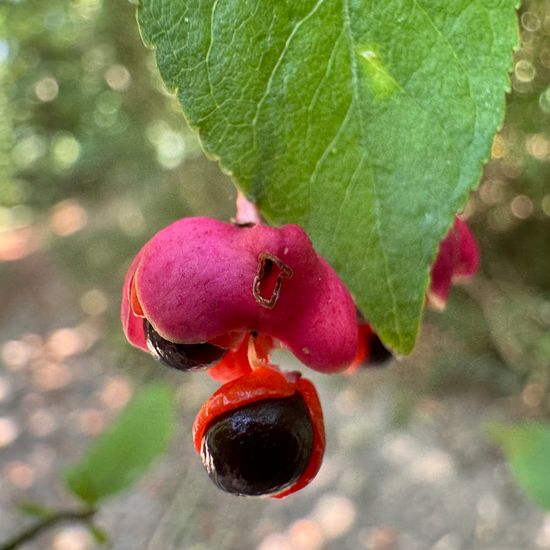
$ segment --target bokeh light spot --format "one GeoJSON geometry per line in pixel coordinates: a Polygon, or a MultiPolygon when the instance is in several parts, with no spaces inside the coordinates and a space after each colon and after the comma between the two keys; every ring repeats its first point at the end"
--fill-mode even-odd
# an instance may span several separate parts
{"type": "Polygon", "coordinates": [[[539,99],[539,105],[541,110],[546,114],[550,114],[550,87],[544,91],[540,94],[539,99]]]}
{"type": "Polygon", "coordinates": [[[83,19],[90,20],[96,17],[100,11],[102,7],[102,0],[76,0],[72,2],[72,7],[76,14],[83,19]]]}
{"type": "Polygon", "coordinates": [[[146,131],[148,139],[156,147],[157,159],[158,163],[163,167],[169,169],[177,168],[185,158],[186,152],[186,145],[184,137],[181,133],[172,130],[168,124],[161,120],[157,120],[150,124],[146,131]]]}
{"type": "Polygon", "coordinates": [[[14,371],[19,370],[27,364],[31,357],[31,347],[26,343],[19,340],[11,340],[4,343],[1,348],[1,356],[5,365],[14,371]]]}
{"type": "Polygon", "coordinates": [[[361,530],[359,534],[359,540],[362,546],[367,550],[396,550],[398,547],[398,536],[396,530],[390,526],[379,526],[361,530]]]}
{"type": "Polygon", "coordinates": [[[527,83],[532,82],[536,75],[536,70],[533,64],[528,60],[524,59],[517,62],[514,68],[514,74],[517,80],[523,83],[527,83]]]}
{"type": "Polygon", "coordinates": [[[13,418],[9,417],[0,417],[0,448],[6,447],[18,438],[19,434],[19,430],[18,426],[13,418]]]}
{"type": "Polygon", "coordinates": [[[79,143],[72,134],[66,132],[58,136],[53,142],[52,149],[54,160],[57,166],[62,169],[70,168],[78,159],[80,155],[81,148],[79,143]]]}
{"type": "Polygon", "coordinates": [[[344,496],[333,494],[329,494],[324,496],[318,501],[312,514],[312,518],[320,525],[326,537],[331,539],[340,537],[349,531],[355,522],[356,518],[356,509],[352,500],[344,496]]]}
{"type": "Polygon", "coordinates": [[[97,435],[104,429],[106,421],[105,414],[103,411],[96,409],[86,409],[80,413],[78,420],[80,431],[85,434],[92,435],[97,435]]]}
{"type": "Polygon", "coordinates": [[[65,365],[59,363],[43,361],[38,364],[33,371],[32,382],[38,388],[45,391],[52,391],[61,389],[67,386],[72,380],[72,371],[65,365]]]}
{"type": "Polygon", "coordinates": [[[535,32],[539,30],[541,25],[540,19],[536,13],[527,11],[521,15],[521,24],[524,29],[530,32],[535,32]]]}
{"type": "Polygon", "coordinates": [[[175,168],[180,165],[184,158],[185,154],[185,143],[182,135],[179,133],[171,131],[166,131],[161,137],[157,143],[157,159],[160,165],[166,168],[171,169],[175,168]]]}
{"type": "Polygon", "coordinates": [[[550,160],[550,141],[546,138],[544,134],[539,133],[529,136],[526,143],[526,149],[529,154],[537,160],[542,161],[550,160]]]}
{"type": "Polygon", "coordinates": [[[27,423],[29,431],[37,437],[45,437],[52,434],[58,427],[58,422],[53,413],[44,407],[33,412],[29,417],[27,423]]]}
{"type": "Polygon", "coordinates": [[[513,198],[510,204],[511,211],[513,215],[517,218],[521,219],[525,219],[529,217],[533,212],[534,208],[533,203],[531,199],[525,195],[518,195],[513,198]]]}
{"type": "Polygon", "coordinates": [[[521,398],[525,405],[531,408],[535,408],[540,406],[545,396],[545,388],[542,384],[532,383],[526,385],[523,389],[521,394],[521,398]]]}
{"type": "Polygon", "coordinates": [[[120,205],[117,216],[117,222],[121,230],[127,235],[131,237],[138,236],[143,233],[146,227],[145,219],[143,214],[139,207],[129,199],[120,205]]]}
{"type": "Polygon", "coordinates": [[[50,355],[58,359],[63,359],[80,353],[86,348],[85,343],[79,331],[73,328],[60,328],[51,333],[46,343],[46,349],[50,355]]]}
{"type": "Polygon", "coordinates": [[[506,195],[505,190],[505,185],[502,181],[498,180],[486,180],[481,186],[479,190],[479,195],[484,204],[490,205],[494,205],[499,203],[503,201],[506,195]]]}
{"type": "Polygon", "coordinates": [[[110,88],[116,91],[121,92],[125,91],[129,86],[131,78],[130,74],[128,70],[125,66],[119,64],[115,64],[110,66],[105,72],[104,77],[106,82],[110,88]]]}
{"type": "Polygon", "coordinates": [[[72,526],[70,527],[65,527],[57,532],[53,539],[52,550],[91,550],[94,546],[94,541],[92,536],[86,528],[78,526],[72,526]]]}
{"type": "Polygon", "coordinates": [[[80,305],[83,312],[89,315],[94,316],[102,315],[107,309],[109,302],[106,294],[101,289],[91,289],[83,294],[80,300],[80,305]]]}
{"type": "Polygon", "coordinates": [[[292,548],[296,550],[320,550],[323,546],[325,541],[325,537],[322,529],[317,522],[307,518],[295,521],[288,529],[287,536],[292,548]]]}
{"type": "Polygon", "coordinates": [[[20,489],[27,489],[32,486],[35,479],[35,474],[33,469],[26,463],[19,461],[13,461],[7,463],[3,469],[4,475],[10,483],[20,489]]]}
{"type": "Polygon", "coordinates": [[[104,386],[100,392],[100,398],[105,406],[111,409],[120,409],[126,405],[133,393],[133,388],[130,382],[126,379],[122,377],[115,377],[107,380],[104,386]]]}
{"type": "Polygon", "coordinates": [[[56,204],[52,209],[50,214],[49,223],[52,230],[58,235],[63,237],[68,236],[82,229],[86,224],[88,220],[88,216],[86,211],[76,199],[66,199],[56,204]]]}
{"type": "Polygon", "coordinates": [[[54,100],[58,96],[59,88],[58,84],[56,79],[50,76],[41,79],[35,83],[34,90],[36,96],[40,101],[45,102],[50,102],[54,100]]]}
{"type": "Polygon", "coordinates": [[[28,167],[42,157],[46,151],[46,144],[44,139],[36,134],[32,134],[18,141],[12,151],[12,157],[16,165],[22,168],[28,167]]]}

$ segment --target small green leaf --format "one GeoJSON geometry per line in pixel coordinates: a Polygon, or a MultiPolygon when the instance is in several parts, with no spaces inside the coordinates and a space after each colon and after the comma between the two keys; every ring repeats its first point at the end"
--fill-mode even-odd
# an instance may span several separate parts
{"type": "Polygon", "coordinates": [[[17,504],[17,509],[22,513],[29,516],[43,519],[51,517],[57,514],[56,510],[49,508],[33,502],[22,502],[17,504]]]}
{"type": "Polygon", "coordinates": [[[494,423],[489,428],[489,434],[492,439],[501,446],[508,461],[512,472],[517,482],[530,498],[546,509],[550,509],[550,478],[549,474],[550,458],[550,424],[532,423],[509,425],[494,423]]]}
{"type": "Polygon", "coordinates": [[[88,529],[90,533],[93,537],[96,543],[100,545],[106,545],[109,541],[108,535],[105,531],[94,524],[88,524],[88,529]]]}
{"type": "Polygon", "coordinates": [[[174,405],[173,394],[165,385],[156,384],[143,387],[122,413],[106,431],[99,436],[80,462],[65,472],[66,485],[71,491],[89,505],[93,505],[101,499],[129,487],[142,475],[147,468],[166,448],[173,429],[174,405]]]}
{"type": "Polygon", "coordinates": [[[177,93],[188,123],[198,131],[205,150],[220,162],[273,224],[297,223],[307,231],[319,252],[333,265],[386,345],[403,354],[412,351],[421,317],[430,270],[438,245],[480,178],[483,163],[488,158],[494,134],[502,123],[513,48],[518,45],[517,0],[298,0],[292,1],[192,0],[140,0],[138,20],[145,43],[156,49],[158,67],[167,86],[177,93]]]}

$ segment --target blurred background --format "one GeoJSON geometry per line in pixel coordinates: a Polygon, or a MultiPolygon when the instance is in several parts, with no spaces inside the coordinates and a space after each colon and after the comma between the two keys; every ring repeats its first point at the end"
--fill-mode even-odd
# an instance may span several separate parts
{"type": "MultiPolygon", "coordinates": [[[[549,419],[550,407],[550,0],[526,0],[520,13],[522,48],[516,52],[505,125],[495,140],[490,161],[465,213],[481,247],[482,270],[471,284],[453,289],[445,313],[427,312],[415,354],[384,369],[366,369],[353,377],[312,375],[325,408],[328,437],[327,458],[314,484],[285,501],[240,499],[222,494],[209,481],[191,445],[191,426],[198,408],[217,386],[204,375],[172,373],[126,343],[119,324],[119,300],[123,277],[134,254],[151,235],[177,218],[197,214],[227,219],[234,214],[235,190],[230,180],[203,154],[195,137],[186,127],[175,100],[164,91],[152,55],[141,43],[132,4],[122,0],[3,0],[0,11],[0,542],[30,523],[13,507],[17,501],[32,500],[59,507],[76,505],[59,480],[61,470],[80,456],[144,381],[165,379],[178,390],[178,431],[169,451],[137,486],[105,503],[97,519],[116,549],[208,549],[311,550],[341,548],[376,550],[508,550],[550,548],[550,516],[530,503],[514,483],[498,449],[486,440],[485,425],[490,420],[549,419]]],[[[95,544],[85,528],[69,525],[56,528],[27,545],[29,549],[86,550],[95,544]]]]}

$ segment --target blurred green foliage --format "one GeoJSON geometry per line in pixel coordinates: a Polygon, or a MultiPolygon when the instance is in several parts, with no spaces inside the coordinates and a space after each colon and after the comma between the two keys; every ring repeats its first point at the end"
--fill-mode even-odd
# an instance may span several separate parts
{"type": "MultiPolygon", "coordinates": [[[[174,99],[164,92],[152,55],[142,45],[135,20],[135,7],[124,0],[7,0],[0,5],[0,257],[0,297],[5,305],[19,290],[20,267],[34,254],[48,254],[78,293],[89,298],[79,315],[100,312],[107,330],[101,344],[116,354],[129,353],[118,325],[119,294],[123,276],[132,256],[155,231],[179,217],[198,213],[228,219],[232,214],[233,187],[216,165],[205,158],[194,135],[187,128],[174,99]],[[103,312],[98,295],[108,302],[103,312]]],[[[466,213],[482,248],[482,273],[464,290],[454,289],[445,314],[428,312],[418,349],[403,367],[394,368],[399,383],[427,391],[475,387],[509,397],[519,414],[537,417],[550,413],[549,381],[550,353],[550,0],[526,0],[520,12],[523,47],[516,54],[505,124],[494,144],[492,161],[487,165],[481,187],[472,197],[466,213]]],[[[4,307],[4,326],[16,304],[4,307]]]]}
{"type": "Polygon", "coordinates": [[[490,425],[488,431],[491,438],[501,446],[508,460],[512,472],[517,482],[533,501],[545,509],[550,509],[550,480],[548,476],[548,458],[550,454],[550,425],[534,422],[512,425],[497,423],[490,425]]]}
{"type": "Polygon", "coordinates": [[[175,427],[175,404],[173,392],[164,384],[149,384],[141,388],[139,392],[116,420],[98,437],[78,464],[74,465],[64,473],[67,488],[85,503],[92,507],[105,498],[130,487],[139,479],[148,468],[166,449],[175,427]]]}
{"type": "MultiPolygon", "coordinates": [[[[106,331],[108,345],[124,343],[117,325],[120,285],[132,257],[151,234],[177,218],[199,212],[229,218],[234,191],[228,179],[202,155],[197,139],[186,127],[175,101],[164,91],[150,52],[143,47],[135,20],[135,7],[126,1],[104,2],[99,0],[5,1],[0,7],[0,171],[0,247],[0,260],[26,259],[34,250],[50,252],[75,285],[75,292],[97,289],[108,298],[107,324],[117,328],[106,331]]],[[[1,267],[0,284],[9,296],[17,291],[18,268],[11,262],[1,267]]]]}

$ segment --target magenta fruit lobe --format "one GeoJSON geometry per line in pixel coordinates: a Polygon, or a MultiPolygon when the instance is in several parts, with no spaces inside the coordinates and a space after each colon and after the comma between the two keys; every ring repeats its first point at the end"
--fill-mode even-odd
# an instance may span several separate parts
{"type": "Polygon", "coordinates": [[[354,358],[357,348],[357,331],[354,303],[347,289],[328,263],[315,252],[308,237],[300,227],[291,225],[275,228],[263,225],[241,227],[204,217],[181,219],[157,233],[142,249],[132,264],[126,279],[122,307],[122,319],[127,337],[133,344],[144,348],[130,303],[132,279],[144,315],[162,337],[173,342],[182,343],[206,342],[233,331],[258,331],[279,339],[306,365],[323,372],[333,372],[345,368],[354,358]]]}
{"type": "Polygon", "coordinates": [[[453,225],[448,233],[441,243],[437,257],[431,269],[431,281],[428,293],[428,302],[437,309],[443,309],[448,297],[452,283],[471,277],[476,273],[479,265],[479,251],[475,240],[466,223],[461,218],[456,217],[453,225]]]}

